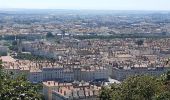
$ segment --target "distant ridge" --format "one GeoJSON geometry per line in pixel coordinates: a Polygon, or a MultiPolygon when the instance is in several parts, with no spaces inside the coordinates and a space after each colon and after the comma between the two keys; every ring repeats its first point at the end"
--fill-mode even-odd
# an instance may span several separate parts
{"type": "Polygon", "coordinates": [[[30,9],[14,8],[4,9],[0,8],[0,14],[71,14],[69,13],[78,14],[123,14],[121,15],[128,14],[153,14],[157,13],[162,14],[170,14],[170,11],[157,11],[141,10],[95,10],[91,9],[93,10],[85,9],[30,9]]]}

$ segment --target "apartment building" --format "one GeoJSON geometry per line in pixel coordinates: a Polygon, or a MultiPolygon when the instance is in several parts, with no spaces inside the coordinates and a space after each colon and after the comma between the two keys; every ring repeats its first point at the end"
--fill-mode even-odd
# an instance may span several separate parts
{"type": "Polygon", "coordinates": [[[84,82],[80,82],[76,83],[78,82],[68,83],[61,83],[53,81],[46,81],[48,82],[43,82],[43,93],[46,100],[99,100],[98,96],[99,94],[99,90],[102,88],[97,86],[94,85],[90,85],[89,83],[84,82]]]}

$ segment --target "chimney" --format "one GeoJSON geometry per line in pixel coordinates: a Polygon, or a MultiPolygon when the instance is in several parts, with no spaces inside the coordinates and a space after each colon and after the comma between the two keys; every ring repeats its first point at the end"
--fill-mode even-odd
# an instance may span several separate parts
{"type": "Polygon", "coordinates": [[[64,97],[66,95],[66,91],[64,91],[64,97]]]}
{"type": "Polygon", "coordinates": [[[95,90],[93,90],[93,97],[95,94],[95,90]]]}
{"type": "Polygon", "coordinates": [[[90,97],[90,91],[89,89],[88,94],[90,97]]]}
{"type": "Polygon", "coordinates": [[[86,96],[86,92],[84,88],[83,91],[85,98],[86,96]]]}
{"type": "Polygon", "coordinates": [[[50,85],[50,82],[48,82],[48,85],[50,85]]]}
{"type": "Polygon", "coordinates": [[[78,98],[79,96],[79,89],[77,92],[78,98]]]}
{"type": "Polygon", "coordinates": [[[62,93],[62,88],[60,91],[61,95],[62,93]]]}

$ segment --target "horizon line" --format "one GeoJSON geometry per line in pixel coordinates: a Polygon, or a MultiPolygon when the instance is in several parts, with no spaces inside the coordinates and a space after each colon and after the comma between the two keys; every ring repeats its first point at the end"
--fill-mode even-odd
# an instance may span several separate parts
{"type": "Polygon", "coordinates": [[[80,10],[84,11],[82,10],[87,11],[157,11],[155,12],[159,11],[163,11],[170,12],[170,10],[165,9],[159,10],[155,9],[157,10],[153,9],[155,10],[151,9],[135,9],[137,10],[133,9],[73,9],[75,8],[71,9],[67,8],[68,9],[62,8],[0,8],[0,10],[71,10],[82,11],[80,10]]]}

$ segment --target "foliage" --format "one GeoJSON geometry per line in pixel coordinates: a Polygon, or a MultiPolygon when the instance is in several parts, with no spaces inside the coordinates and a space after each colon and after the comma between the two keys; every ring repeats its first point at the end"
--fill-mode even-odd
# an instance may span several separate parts
{"type": "Polygon", "coordinates": [[[46,36],[46,38],[53,38],[55,36],[50,32],[48,32],[46,36]]]}
{"type": "Polygon", "coordinates": [[[114,84],[109,87],[103,87],[100,93],[100,96],[101,100],[169,100],[170,98],[170,82],[168,80],[168,74],[169,76],[168,72],[166,75],[163,75],[164,78],[161,77],[159,78],[154,77],[145,75],[141,76],[136,76],[130,77],[122,82],[121,84],[114,84]]]}
{"type": "Polygon", "coordinates": [[[45,61],[43,60],[53,61],[54,63],[55,59],[51,58],[44,57],[40,56],[27,53],[19,53],[15,56],[14,57],[14,58],[19,59],[29,60],[34,61],[45,61]]]}
{"type": "Polygon", "coordinates": [[[101,90],[100,98],[102,98],[104,100],[105,99],[110,100],[111,98],[111,94],[110,96],[111,90],[111,89],[107,87],[102,87],[102,92],[101,90]]]}
{"type": "Polygon", "coordinates": [[[16,57],[15,55],[14,58],[18,59],[31,60],[44,60],[46,58],[43,58],[43,57],[30,54],[26,53],[18,53],[16,57]]]}
{"type": "Polygon", "coordinates": [[[20,76],[14,79],[8,75],[3,72],[2,63],[1,61],[0,63],[0,100],[42,100],[43,98],[41,94],[39,93],[40,87],[39,85],[35,85],[27,81],[27,80],[24,76],[20,76]]]}
{"type": "Polygon", "coordinates": [[[142,34],[116,34],[112,35],[107,35],[109,36],[105,35],[106,36],[98,35],[74,35],[73,38],[80,39],[80,40],[89,39],[109,39],[122,38],[122,39],[129,38],[139,38],[137,39],[142,38],[152,38],[156,39],[163,38],[169,38],[170,36],[169,35],[165,36],[159,35],[150,35],[146,34],[148,35],[142,34]]]}
{"type": "Polygon", "coordinates": [[[17,41],[13,41],[12,44],[14,46],[18,45],[17,44],[17,41]]]}
{"type": "Polygon", "coordinates": [[[139,40],[137,41],[136,42],[136,43],[138,46],[143,45],[144,41],[143,40],[139,40]]]}

